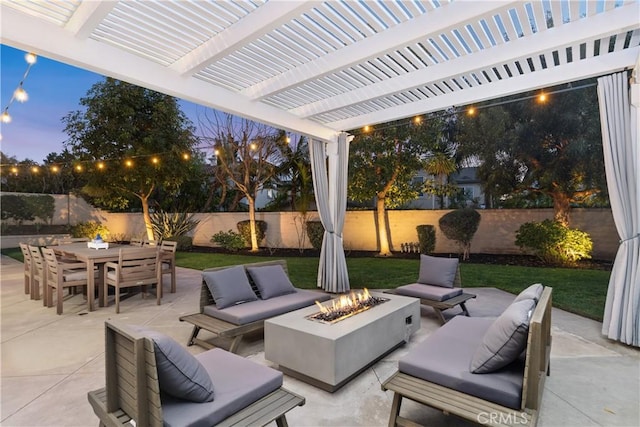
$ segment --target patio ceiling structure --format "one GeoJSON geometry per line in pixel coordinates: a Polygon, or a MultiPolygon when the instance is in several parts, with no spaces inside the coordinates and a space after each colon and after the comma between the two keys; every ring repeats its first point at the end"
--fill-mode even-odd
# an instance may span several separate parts
{"type": "Polygon", "coordinates": [[[1,0],[1,43],[233,114],[327,141],[336,141],[340,132],[388,121],[610,73],[633,66],[640,49],[640,10],[638,0],[572,1],[539,0],[497,1],[434,0],[336,1],[86,1],[74,0],[46,1],[1,0]]]}
{"type": "MultiPolygon", "coordinates": [[[[349,130],[538,89],[633,68],[640,51],[640,4],[638,0],[485,0],[372,0],[286,1],[271,0],[203,1],[104,1],[56,0],[47,1],[0,0],[1,43],[282,129],[310,136],[314,169],[314,183],[325,234],[318,281],[334,292],[349,288],[341,237],[346,199],[346,159],[349,130]]],[[[633,292],[635,342],[638,343],[640,291],[633,292]]],[[[633,189],[630,200],[640,199],[633,189]]]]}

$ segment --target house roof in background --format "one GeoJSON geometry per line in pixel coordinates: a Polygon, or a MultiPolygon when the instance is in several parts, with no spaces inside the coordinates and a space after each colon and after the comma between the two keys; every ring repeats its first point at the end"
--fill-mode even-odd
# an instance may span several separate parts
{"type": "Polygon", "coordinates": [[[640,4],[638,0],[557,1],[553,0],[503,1],[394,0],[380,1],[99,1],[62,0],[53,2],[28,2],[20,0],[4,0],[0,3],[1,43],[283,129],[333,141],[340,132],[379,123],[597,76],[633,67],[640,51],[640,4]]]}

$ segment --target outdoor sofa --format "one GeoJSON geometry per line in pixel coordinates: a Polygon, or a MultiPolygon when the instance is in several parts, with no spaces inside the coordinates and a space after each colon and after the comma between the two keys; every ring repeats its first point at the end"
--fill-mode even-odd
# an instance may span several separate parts
{"type": "Polygon", "coordinates": [[[479,424],[492,425],[536,426],[544,387],[545,376],[549,374],[549,363],[551,343],[551,288],[536,284],[524,290],[498,318],[474,318],[457,316],[444,325],[399,360],[398,370],[382,384],[382,389],[395,392],[388,426],[403,425],[418,425],[400,415],[402,399],[406,398],[479,424]]]}
{"type": "Polygon", "coordinates": [[[217,336],[233,339],[228,349],[232,354],[236,352],[243,337],[248,333],[264,330],[264,321],[269,318],[312,305],[317,301],[321,302],[330,299],[330,295],[318,291],[298,289],[293,286],[288,277],[286,260],[270,261],[223,267],[205,269],[202,274],[203,278],[201,287],[200,312],[180,317],[180,320],[193,324],[193,330],[188,342],[189,346],[196,344],[206,348],[214,347],[209,341],[198,338],[199,332],[203,329],[217,336]]]}
{"type": "Polygon", "coordinates": [[[287,426],[285,414],[290,410],[305,403],[305,398],[282,388],[283,373],[220,349],[213,349],[194,356],[172,338],[144,327],[105,321],[106,387],[88,393],[88,399],[102,426],[157,427],[263,426],[276,420],[278,427],[287,426]]]}

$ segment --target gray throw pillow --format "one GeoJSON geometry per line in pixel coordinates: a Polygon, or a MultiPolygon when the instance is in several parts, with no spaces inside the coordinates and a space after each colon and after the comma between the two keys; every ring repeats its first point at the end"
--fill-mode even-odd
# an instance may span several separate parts
{"type": "Polygon", "coordinates": [[[215,271],[206,271],[202,272],[203,278],[213,297],[217,308],[221,309],[245,302],[254,301],[258,299],[251,287],[243,266],[237,266],[215,271]]]}
{"type": "Polygon", "coordinates": [[[137,326],[131,328],[153,341],[155,353],[160,391],[178,398],[199,403],[214,401],[214,393],[212,381],[206,370],[199,361],[177,342],[167,335],[146,328],[137,326]]]}
{"type": "Polygon", "coordinates": [[[470,372],[477,374],[489,373],[497,370],[516,360],[526,347],[530,317],[536,303],[531,298],[522,301],[514,302],[494,321],[485,334],[481,343],[475,352],[470,365],[470,372]]]}
{"type": "Polygon", "coordinates": [[[418,282],[419,283],[452,288],[454,284],[459,261],[457,258],[444,258],[425,255],[420,255],[420,268],[418,282]]]}
{"type": "Polygon", "coordinates": [[[270,266],[250,267],[245,267],[259,291],[260,295],[262,299],[267,299],[278,296],[297,292],[281,265],[268,265],[270,266]]]}
{"type": "Polygon", "coordinates": [[[528,299],[532,299],[537,303],[542,295],[543,289],[543,285],[539,283],[530,286],[523,290],[513,301],[516,302],[528,299]]]}

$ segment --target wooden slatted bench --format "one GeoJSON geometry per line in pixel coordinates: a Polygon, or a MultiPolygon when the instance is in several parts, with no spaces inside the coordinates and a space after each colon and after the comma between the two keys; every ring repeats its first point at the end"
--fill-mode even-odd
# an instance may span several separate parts
{"type": "Polygon", "coordinates": [[[262,320],[239,326],[213,317],[203,313],[197,313],[179,317],[179,320],[195,325],[188,341],[189,346],[196,344],[208,349],[216,347],[207,341],[197,337],[201,329],[203,329],[218,336],[232,339],[228,351],[235,353],[239,346],[244,335],[251,332],[264,330],[264,320],[262,320]]]}
{"type": "MultiPolygon", "coordinates": [[[[531,317],[528,333],[523,373],[520,408],[515,409],[447,387],[398,371],[382,383],[382,389],[394,391],[394,395],[390,417],[389,426],[418,426],[420,425],[400,415],[402,399],[406,398],[442,411],[446,414],[452,414],[479,424],[499,426],[533,426],[537,424],[544,386],[545,378],[549,373],[550,366],[552,289],[546,286],[531,317]]],[[[486,377],[492,373],[478,374],[486,377]]]]}

